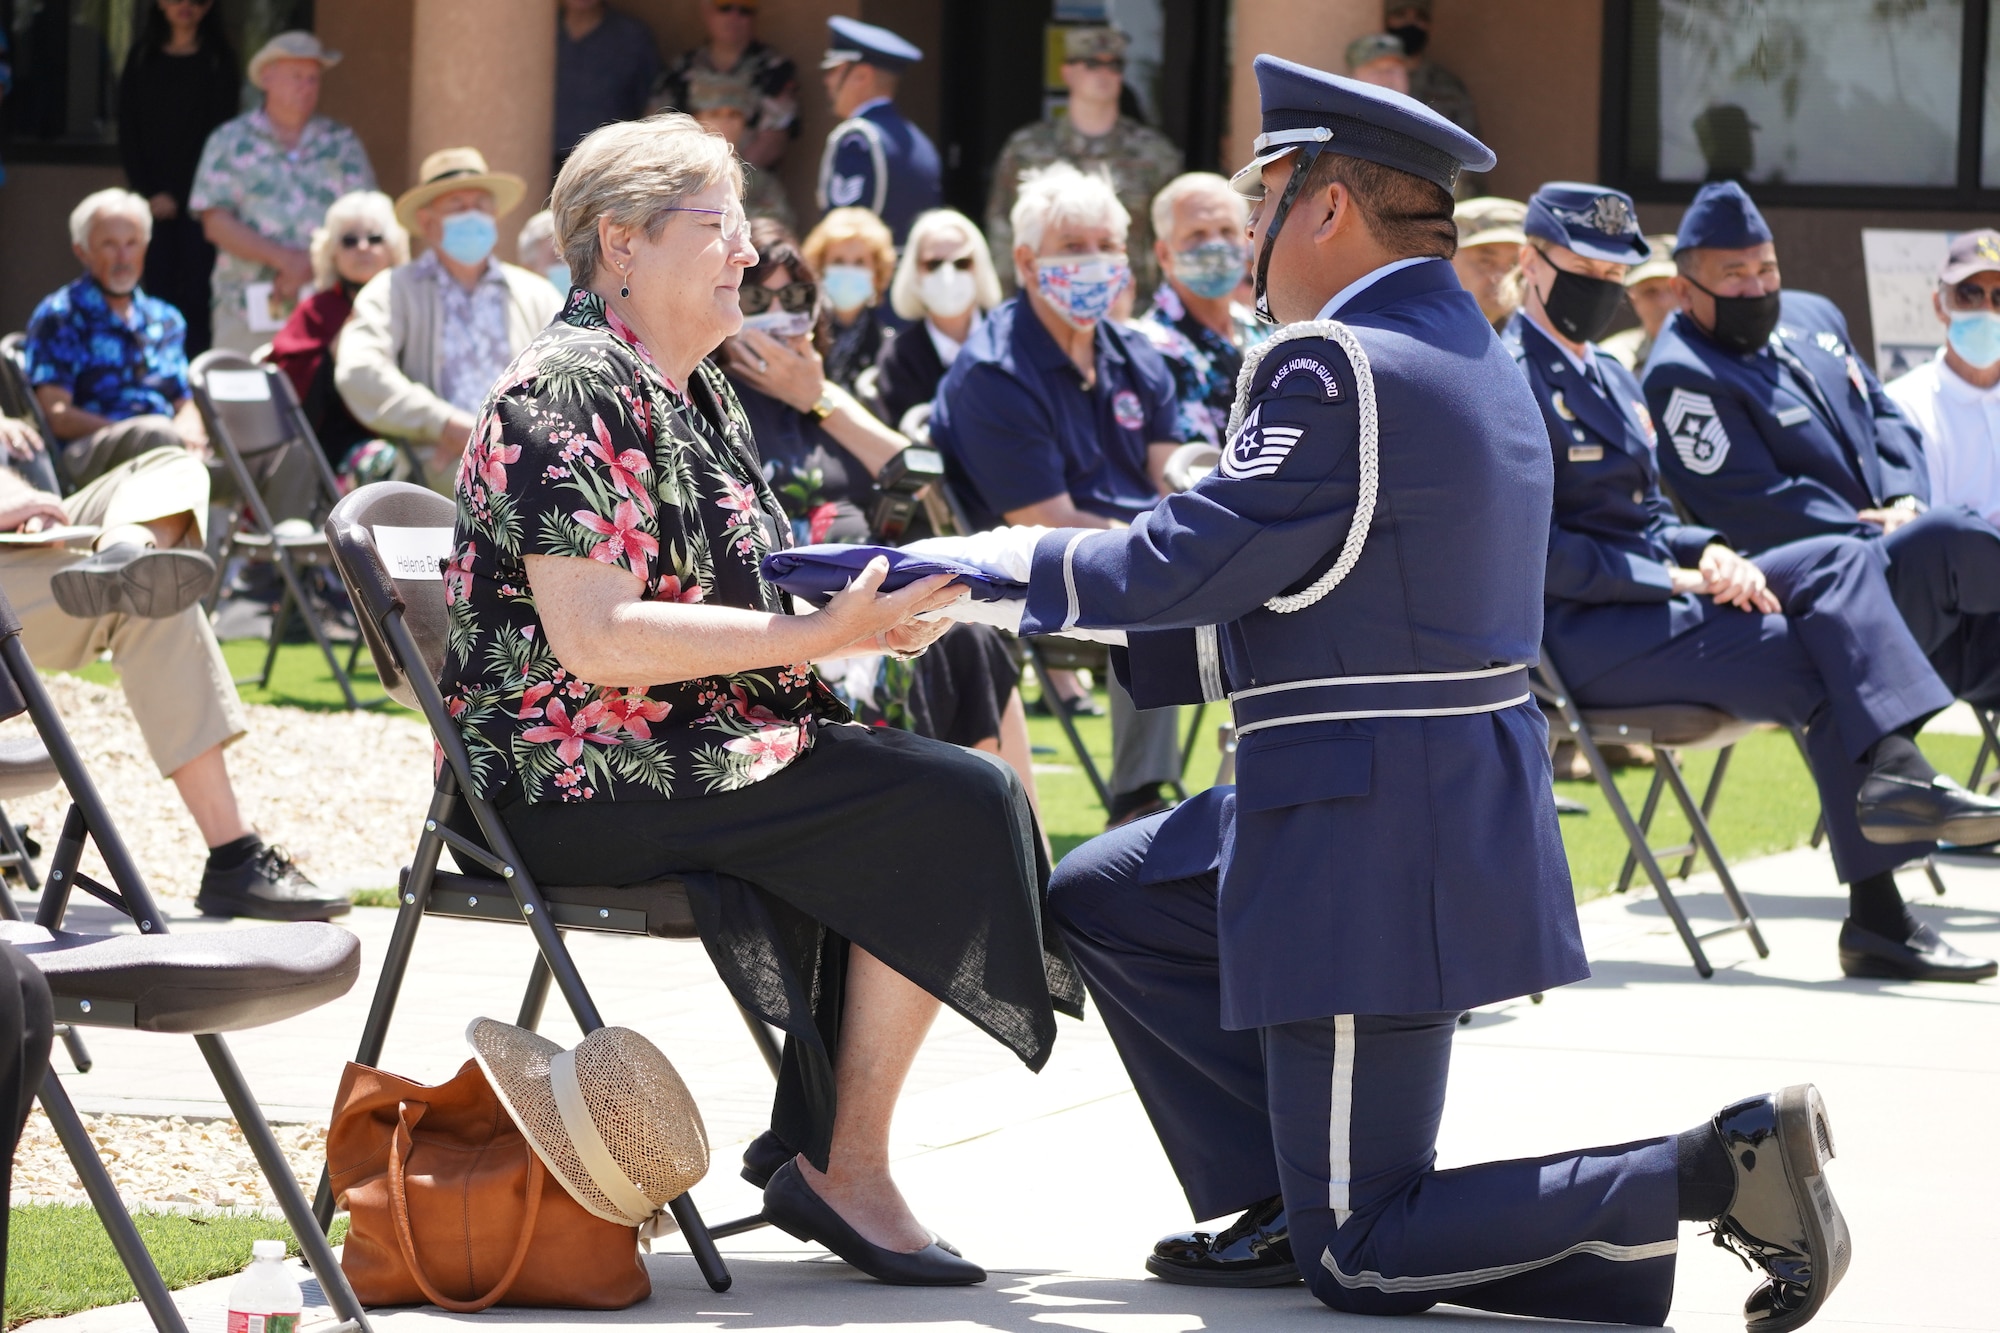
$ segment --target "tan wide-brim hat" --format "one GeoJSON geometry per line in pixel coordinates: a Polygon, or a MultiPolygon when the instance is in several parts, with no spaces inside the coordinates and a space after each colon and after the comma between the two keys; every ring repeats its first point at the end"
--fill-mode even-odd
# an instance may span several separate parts
{"type": "Polygon", "coordinates": [[[1656,234],[1646,238],[1651,248],[1651,253],[1645,261],[1630,268],[1623,281],[1628,289],[1653,279],[1669,279],[1676,275],[1677,269],[1673,259],[1676,237],[1672,234],[1656,234]]]}
{"type": "Polygon", "coordinates": [[[419,184],[398,197],[393,208],[397,220],[407,231],[418,232],[416,212],[436,198],[459,190],[480,189],[493,194],[495,216],[505,215],[521,200],[526,190],[525,180],[511,173],[490,171],[483,155],[475,147],[441,149],[424,158],[419,173],[419,184]]]}
{"type": "Polygon", "coordinates": [[[709,1149],[701,1116],[683,1081],[663,1053],[643,1036],[624,1028],[600,1027],[571,1052],[526,1029],[480,1017],[467,1028],[467,1042],[493,1089],[543,1164],[583,1208],[608,1222],[639,1227],[646,1238],[674,1228],[664,1206],[702,1180],[709,1166],[709,1149]]]}
{"type": "Polygon", "coordinates": [[[1523,224],[1527,210],[1524,202],[1496,196],[1482,196],[1458,202],[1454,211],[1454,220],[1459,233],[1459,248],[1493,244],[1522,245],[1526,240],[1523,224]]]}
{"type": "Polygon", "coordinates": [[[262,88],[261,75],[264,68],[274,61],[293,59],[315,60],[325,69],[340,63],[342,53],[323,47],[314,33],[301,30],[293,30],[277,34],[267,41],[248,61],[247,78],[252,86],[262,88]]]}

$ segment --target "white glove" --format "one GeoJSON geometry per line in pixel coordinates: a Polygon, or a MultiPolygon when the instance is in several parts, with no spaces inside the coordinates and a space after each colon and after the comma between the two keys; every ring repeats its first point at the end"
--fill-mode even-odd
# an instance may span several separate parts
{"type": "Polygon", "coordinates": [[[947,558],[977,566],[999,576],[1023,583],[1029,582],[1034,550],[1038,541],[1051,530],[1040,526],[1013,526],[998,528],[966,536],[940,536],[914,542],[900,548],[909,553],[947,558]]]}
{"type": "MultiPolygon", "coordinates": [[[[989,602],[976,600],[968,596],[936,610],[919,614],[913,618],[921,621],[950,620],[965,623],[977,623],[990,625],[1018,635],[1026,604],[1026,598],[1015,598],[989,602]]],[[[937,540],[956,540],[946,538],[937,540]]]]}

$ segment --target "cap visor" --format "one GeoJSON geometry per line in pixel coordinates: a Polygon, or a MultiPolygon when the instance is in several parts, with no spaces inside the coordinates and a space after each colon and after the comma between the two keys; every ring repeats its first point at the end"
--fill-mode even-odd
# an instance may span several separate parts
{"type": "Polygon", "coordinates": [[[1982,273],[2000,272],[2000,262],[1981,259],[1976,259],[1948,266],[1940,272],[1938,281],[1943,284],[1955,284],[1982,273]]]}
{"type": "Polygon", "coordinates": [[[829,51],[823,57],[819,65],[819,69],[824,72],[848,63],[859,63],[863,58],[860,53],[841,51],[829,51]]]}
{"type": "Polygon", "coordinates": [[[1261,174],[1265,166],[1286,156],[1296,150],[1296,145],[1283,145],[1258,155],[1230,178],[1230,186],[1240,194],[1253,199],[1259,197],[1262,191],[1261,174]]]}
{"type": "Polygon", "coordinates": [[[1638,264],[1652,257],[1650,252],[1641,253],[1636,246],[1625,244],[1612,245],[1580,240],[1573,237],[1566,243],[1567,247],[1580,256],[1595,260],[1630,265],[1638,264]]]}

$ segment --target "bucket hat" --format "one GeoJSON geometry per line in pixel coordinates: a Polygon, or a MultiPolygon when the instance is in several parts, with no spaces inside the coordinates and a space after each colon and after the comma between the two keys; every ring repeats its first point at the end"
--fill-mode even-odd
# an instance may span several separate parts
{"type": "Polygon", "coordinates": [[[339,63],[342,58],[341,52],[324,48],[315,34],[300,29],[278,33],[268,40],[249,60],[246,73],[248,81],[252,86],[262,88],[261,73],[266,66],[274,61],[289,59],[305,59],[317,61],[323,68],[329,68],[339,63]]]}
{"type": "Polygon", "coordinates": [[[525,180],[511,173],[491,171],[479,149],[468,147],[440,149],[425,158],[420,168],[418,185],[400,195],[394,205],[395,217],[405,229],[414,233],[420,230],[415,215],[418,210],[442,195],[465,189],[482,189],[493,194],[495,216],[505,215],[518,203],[526,191],[525,180]]]}

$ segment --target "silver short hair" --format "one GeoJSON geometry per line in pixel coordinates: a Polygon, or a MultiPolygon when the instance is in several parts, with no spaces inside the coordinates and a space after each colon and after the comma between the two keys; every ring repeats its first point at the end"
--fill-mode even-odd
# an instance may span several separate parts
{"type": "Polygon", "coordinates": [[[921,274],[918,268],[920,253],[926,241],[955,233],[962,234],[971,244],[972,271],[975,287],[974,303],[977,309],[986,310],[998,305],[1003,298],[988,243],[982,233],[969,217],[952,209],[933,209],[920,214],[912,224],[890,288],[891,305],[900,317],[913,321],[923,318],[928,312],[920,291],[921,274]]]}
{"type": "Polygon", "coordinates": [[[69,216],[69,232],[73,245],[78,248],[87,247],[91,230],[98,218],[105,215],[125,216],[136,222],[148,242],[152,234],[153,220],[150,205],[145,198],[127,189],[115,187],[94,192],[80,201],[69,216]]]}
{"type": "Polygon", "coordinates": [[[649,238],[657,235],[668,219],[667,209],[723,181],[733,181],[740,195],[743,186],[742,165],[730,145],[682,112],[664,112],[642,120],[610,123],[588,134],[571,153],[554,183],[550,203],[558,248],[578,285],[592,283],[601,258],[599,219],[644,229],[649,238]]]}
{"type": "Polygon", "coordinates": [[[1038,253],[1049,224],[1108,226],[1122,244],[1130,233],[1130,214],[1118,197],[1107,175],[1101,172],[1086,173],[1065,161],[1021,173],[1016,201],[1008,218],[1015,243],[1038,253]]]}
{"type": "Polygon", "coordinates": [[[409,234],[395,219],[393,200],[380,191],[368,190],[351,192],[336,199],[328,208],[321,226],[311,234],[309,249],[315,290],[328,290],[340,281],[335,259],[341,237],[353,226],[364,226],[383,235],[392,267],[407,263],[410,258],[409,234]]]}
{"type": "Polygon", "coordinates": [[[1249,216],[1247,200],[1233,188],[1227,178],[1213,172],[1188,172],[1176,177],[1158,191],[1151,202],[1150,213],[1154,237],[1166,239],[1172,231],[1174,209],[1181,200],[1195,194],[1208,193],[1229,201],[1242,224],[1247,227],[1249,216]]]}

